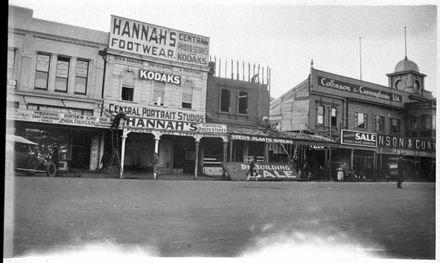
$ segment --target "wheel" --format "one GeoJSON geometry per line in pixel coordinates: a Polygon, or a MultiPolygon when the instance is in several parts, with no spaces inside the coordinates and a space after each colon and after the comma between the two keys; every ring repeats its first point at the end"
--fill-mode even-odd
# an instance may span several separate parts
{"type": "Polygon", "coordinates": [[[54,177],[55,176],[57,171],[55,163],[51,162],[49,162],[45,167],[46,172],[47,176],[52,177],[54,177]]]}
{"type": "Polygon", "coordinates": [[[35,157],[31,157],[33,156],[29,157],[27,161],[26,162],[26,168],[30,169],[34,169],[34,170],[38,169],[39,163],[38,159],[35,157]]]}

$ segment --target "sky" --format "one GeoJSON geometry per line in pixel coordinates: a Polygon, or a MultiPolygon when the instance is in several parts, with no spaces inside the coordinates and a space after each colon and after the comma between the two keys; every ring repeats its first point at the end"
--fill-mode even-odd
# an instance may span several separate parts
{"type": "Polygon", "coordinates": [[[210,37],[210,56],[223,60],[232,60],[259,65],[271,68],[271,96],[277,98],[307,78],[313,60],[313,68],[357,79],[362,76],[362,80],[387,86],[388,82],[387,73],[393,73],[397,63],[405,57],[405,47],[404,26],[407,33],[407,57],[419,66],[420,72],[427,75],[425,79],[425,89],[431,91],[437,96],[438,79],[437,54],[439,50],[437,18],[439,11],[435,1],[378,1],[364,0],[361,5],[353,1],[321,0],[314,1],[260,0],[253,1],[241,0],[189,0],[185,1],[169,0],[38,0],[10,0],[9,4],[33,9],[35,18],[108,32],[110,31],[110,16],[114,15],[210,37]]]}

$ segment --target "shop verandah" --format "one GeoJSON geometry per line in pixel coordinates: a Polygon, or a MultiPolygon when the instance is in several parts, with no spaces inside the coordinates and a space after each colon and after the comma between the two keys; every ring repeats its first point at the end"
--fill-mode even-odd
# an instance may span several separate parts
{"type": "Polygon", "coordinates": [[[238,162],[249,163],[255,156],[258,163],[282,163],[290,165],[298,172],[303,170],[307,162],[314,179],[326,179],[325,173],[330,149],[334,142],[324,137],[304,134],[289,134],[259,129],[228,127],[224,126],[224,132],[181,132],[125,128],[119,132],[121,139],[121,160],[124,164],[120,169],[120,176],[123,177],[124,170],[132,171],[137,170],[148,172],[152,170],[151,159],[154,152],[159,153],[159,168],[163,173],[172,174],[193,174],[196,179],[199,175],[218,176],[224,176],[222,163],[229,162],[238,162]]]}

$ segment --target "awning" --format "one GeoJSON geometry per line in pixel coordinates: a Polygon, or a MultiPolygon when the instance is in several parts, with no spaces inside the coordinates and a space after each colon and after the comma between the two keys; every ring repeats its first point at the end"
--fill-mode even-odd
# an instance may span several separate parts
{"type": "Polygon", "coordinates": [[[13,135],[9,134],[7,134],[6,137],[7,141],[10,142],[16,142],[26,144],[34,145],[38,145],[38,143],[33,142],[27,139],[20,136],[13,135]]]}

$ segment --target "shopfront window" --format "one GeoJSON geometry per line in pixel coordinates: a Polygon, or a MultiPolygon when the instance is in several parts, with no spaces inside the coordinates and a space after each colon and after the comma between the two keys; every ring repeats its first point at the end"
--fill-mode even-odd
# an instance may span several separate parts
{"type": "Polygon", "coordinates": [[[384,132],[385,130],[385,118],[384,116],[376,115],[375,118],[375,130],[377,131],[384,132]]]}
{"type": "Polygon", "coordinates": [[[69,73],[70,59],[65,57],[58,57],[58,59],[56,69],[55,90],[55,91],[62,92],[67,92],[68,88],[68,79],[69,73]]]}
{"type": "Polygon", "coordinates": [[[241,114],[247,114],[248,112],[248,93],[246,92],[239,92],[238,103],[238,112],[241,114]]]}
{"type": "Polygon", "coordinates": [[[363,129],[367,129],[368,125],[368,117],[366,113],[356,112],[354,117],[355,121],[355,128],[363,129]]]}
{"type": "Polygon", "coordinates": [[[75,94],[80,94],[85,95],[87,92],[87,86],[89,62],[87,61],[78,59],[77,61],[76,68],[75,87],[75,94]]]}
{"type": "Polygon", "coordinates": [[[395,118],[391,118],[391,132],[400,133],[400,119],[395,118]]]}
{"type": "Polygon", "coordinates": [[[325,110],[324,106],[320,105],[319,107],[318,105],[317,112],[317,124],[319,125],[323,125],[324,123],[324,114],[325,110]]]}
{"type": "Polygon", "coordinates": [[[221,92],[221,97],[220,108],[222,112],[230,112],[231,100],[231,94],[230,90],[226,89],[222,89],[221,92]]]}
{"type": "Polygon", "coordinates": [[[91,132],[80,131],[73,132],[69,129],[58,128],[40,127],[36,125],[33,127],[26,127],[21,125],[17,125],[17,135],[21,136],[38,144],[35,150],[40,157],[50,160],[57,159],[59,168],[60,170],[68,168],[89,169],[90,159],[91,132]],[[57,155],[55,159],[54,153],[57,155]]]}
{"type": "Polygon", "coordinates": [[[48,89],[49,69],[50,65],[50,55],[38,53],[37,56],[35,78],[35,84],[34,82],[35,89],[39,89],[46,90],[48,89]]]}

